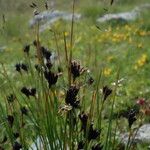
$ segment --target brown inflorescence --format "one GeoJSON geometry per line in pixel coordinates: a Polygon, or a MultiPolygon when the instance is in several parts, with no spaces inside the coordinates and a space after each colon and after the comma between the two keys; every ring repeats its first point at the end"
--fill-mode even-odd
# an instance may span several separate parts
{"type": "Polygon", "coordinates": [[[79,88],[77,86],[73,85],[67,90],[65,101],[67,105],[68,103],[70,105],[74,108],[80,107],[79,106],[79,100],[77,100],[77,95],[79,91],[79,88]]]}

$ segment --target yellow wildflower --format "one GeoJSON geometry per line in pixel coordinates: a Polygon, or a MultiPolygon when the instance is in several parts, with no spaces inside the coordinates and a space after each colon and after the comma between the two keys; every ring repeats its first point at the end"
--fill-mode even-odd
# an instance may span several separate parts
{"type": "Polygon", "coordinates": [[[141,44],[140,42],[137,46],[138,48],[142,48],[143,46],[142,42],[141,44]]]}
{"type": "Polygon", "coordinates": [[[64,34],[66,37],[70,34],[68,32],[64,32],[64,34]]]}
{"type": "Polygon", "coordinates": [[[105,76],[109,76],[111,74],[112,70],[111,68],[104,68],[103,73],[105,76]]]}
{"type": "Polygon", "coordinates": [[[146,63],[148,58],[146,54],[142,54],[141,58],[137,60],[137,64],[136,62],[137,66],[137,67],[141,67],[146,63]]]}
{"type": "Polygon", "coordinates": [[[134,69],[137,70],[138,68],[137,64],[136,66],[135,64],[134,69]]]}
{"type": "Polygon", "coordinates": [[[141,36],[146,36],[147,35],[145,31],[140,31],[139,34],[141,36]]]}
{"type": "Polygon", "coordinates": [[[108,62],[112,61],[114,58],[114,56],[108,56],[107,59],[108,62]]]}

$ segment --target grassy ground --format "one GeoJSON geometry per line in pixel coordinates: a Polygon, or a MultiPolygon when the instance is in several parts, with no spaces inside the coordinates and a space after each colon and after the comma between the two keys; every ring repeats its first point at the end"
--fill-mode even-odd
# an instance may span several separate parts
{"type": "MultiPolygon", "coordinates": [[[[136,6],[146,2],[147,1],[135,1],[130,4],[130,6],[128,2],[118,2],[114,3],[114,5],[110,7],[108,2],[97,2],[93,3],[88,0],[86,5],[85,2],[78,2],[76,8],[77,12],[81,12],[84,16],[83,19],[75,24],[75,57],[82,59],[85,64],[89,66],[93,64],[95,60],[97,64],[96,67],[100,65],[100,64],[104,64],[106,69],[106,74],[111,74],[115,73],[115,70],[119,67],[121,72],[122,78],[125,78],[126,82],[129,82],[130,88],[126,88],[130,91],[135,91],[135,95],[138,88],[142,95],[145,91],[145,84],[147,88],[149,86],[148,75],[148,70],[149,66],[148,62],[149,50],[149,46],[148,42],[149,38],[149,27],[150,21],[146,18],[149,18],[149,12],[147,11],[143,13],[141,18],[135,21],[125,25],[120,25],[116,23],[110,24],[100,24],[96,23],[96,18],[100,16],[106,12],[102,9],[107,7],[109,12],[121,11],[130,10],[136,6]],[[88,50],[91,55],[90,62],[86,60],[86,56],[88,50]],[[137,82],[136,78],[139,79],[139,83],[137,86],[137,82]],[[97,24],[101,30],[96,29],[97,24]],[[140,65],[140,59],[146,59],[142,61],[140,65]]],[[[29,7],[30,1],[26,2],[22,1],[11,5],[10,10],[11,11],[7,11],[8,7],[6,2],[1,1],[3,8],[1,11],[5,13],[6,22],[1,30],[1,34],[0,38],[1,46],[6,46],[6,52],[1,53],[0,59],[1,61],[9,64],[11,63],[15,63],[18,58],[21,54],[22,46],[26,43],[32,42],[35,38],[33,31],[28,28],[28,21],[32,16],[32,9],[29,7]],[[8,55],[12,56],[8,60],[8,55]]],[[[41,39],[45,44],[49,44],[52,49],[56,49],[55,44],[51,43],[52,35],[49,31],[41,34],[41,39]],[[45,40],[45,38],[48,39],[50,40],[45,40]]],[[[63,31],[70,32],[70,23],[62,22],[58,22],[55,26],[56,30],[61,34],[63,31]]],[[[71,11],[71,2],[60,8],[68,7],[71,11]]],[[[60,7],[60,2],[55,2],[57,3],[56,7],[60,7]]],[[[62,49],[63,54],[63,45],[61,45],[62,49]]],[[[130,95],[134,96],[130,92],[129,96],[130,95]]],[[[1,27],[3,24],[1,21],[1,27]]],[[[137,93],[136,97],[140,93],[137,93]]],[[[94,70],[97,68],[93,68],[94,70]]]]}
{"type": "MultiPolygon", "coordinates": [[[[129,106],[134,105],[139,98],[149,99],[150,95],[150,82],[149,78],[150,74],[149,72],[150,68],[150,48],[149,43],[150,31],[149,10],[144,10],[140,18],[135,21],[123,24],[112,22],[102,24],[96,23],[96,18],[106,13],[104,8],[108,8],[108,12],[121,12],[131,10],[136,6],[147,2],[147,0],[136,0],[123,2],[125,0],[117,1],[111,7],[109,1],[86,0],[81,2],[78,0],[75,8],[76,12],[83,14],[83,18],[74,24],[74,35],[73,39],[74,43],[73,52],[73,58],[79,60],[83,66],[85,66],[90,69],[92,77],[96,80],[98,76],[98,72],[102,69],[103,74],[101,86],[106,85],[113,87],[113,83],[116,81],[116,77],[119,69],[119,77],[122,81],[120,87],[118,88],[114,110],[117,111],[129,106]],[[96,26],[100,28],[99,30],[96,26]]],[[[22,81],[22,77],[18,77],[14,70],[14,65],[21,61],[25,61],[24,55],[22,52],[22,47],[27,43],[32,43],[35,39],[36,35],[34,30],[28,28],[28,21],[32,16],[32,10],[29,6],[31,1],[20,1],[13,3],[6,0],[0,0],[0,13],[6,17],[0,21],[1,28],[0,29],[0,46],[6,46],[6,50],[0,54],[0,62],[5,64],[6,69],[14,85],[16,84],[20,86],[19,82],[15,80],[22,81]]],[[[71,22],[59,21],[51,27],[57,34],[60,55],[60,66],[65,70],[64,62],[65,58],[64,53],[65,55],[63,36],[63,32],[65,32],[67,40],[67,48],[69,49],[70,30],[71,22]]],[[[56,41],[51,31],[47,30],[40,34],[41,44],[57,52],[56,41]]],[[[56,9],[72,11],[71,1],[64,0],[64,2],[56,1],[56,9]]],[[[0,78],[1,88],[7,93],[11,88],[5,83],[6,81],[2,77],[0,78]]],[[[88,99],[93,90],[89,88],[86,92],[89,93],[83,97],[84,99],[88,99]]],[[[35,84],[31,77],[23,81],[29,85],[31,83],[35,84]]],[[[44,10],[43,2],[37,2],[40,10],[44,10]]],[[[108,101],[105,112],[110,109],[108,101]]],[[[145,122],[149,122],[149,117],[146,117],[145,122]]],[[[33,51],[33,47],[30,49],[33,51]]]]}

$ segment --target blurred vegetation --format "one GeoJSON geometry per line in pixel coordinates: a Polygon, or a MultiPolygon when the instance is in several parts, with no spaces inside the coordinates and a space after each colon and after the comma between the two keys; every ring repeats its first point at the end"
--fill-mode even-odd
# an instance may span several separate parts
{"type": "MultiPolygon", "coordinates": [[[[111,21],[104,23],[95,22],[97,18],[107,13],[111,13],[129,11],[135,7],[148,2],[147,0],[114,0],[114,4],[110,7],[110,0],[76,0],[75,12],[83,14],[83,16],[80,21],[75,22],[74,27],[74,37],[73,58],[81,61],[84,66],[88,67],[92,76],[96,79],[98,76],[98,72],[101,68],[104,76],[102,78],[102,85],[108,85],[113,86],[116,79],[116,75],[119,68],[120,74],[119,79],[123,80],[118,90],[115,107],[115,112],[125,107],[130,106],[135,104],[137,99],[141,97],[148,100],[150,96],[150,82],[149,78],[150,62],[150,49],[149,42],[150,30],[149,9],[145,10],[141,15],[141,17],[132,22],[111,21]]],[[[5,64],[6,69],[14,85],[20,85],[22,78],[14,73],[14,67],[16,63],[25,61],[25,56],[22,52],[24,44],[32,44],[36,37],[36,33],[34,28],[32,29],[29,28],[29,21],[33,16],[33,10],[29,5],[33,2],[30,0],[0,0],[0,12],[1,16],[0,23],[0,47],[5,45],[5,49],[0,56],[0,62],[5,64]]],[[[69,39],[70,41],[70,30],[71,22],[59,20],[53,25],[51,27],[40,34],[40,42],[57,54],[57,49],[59,47],[62,64],[61,68],[65,69],[64,62],[64,39],[63,33],[65,32],[67,43],[67,48],[70,49],[69,39]],[[48,29],[54,30],[57,36],[58,47],[57,48],[56,39],[53,32],[48,29]]],[[[56,0],[54,8],[49,8],[49,10],[55,9],[69,11],[67,12],[72,12],[72,1],[68,0],[56,0]]],[[[1,87],[5,92],[9,92],[10,88],[0,76],[1,87]]],[[[46,1],[40,1],[35,1],[38,6],[40,12],[45,10],[44,3],[46,1]]],[[[86,99],[89,100],[92,88],[88,88],[88,94],[82,96],[86,99]]],[[[33,81],[35,85],[34,80],[28,78],[23,81],[30,85],[33,81]]],[[[31,59],[35,57],[34,49],[31,45],[31,59]]],[[[110,106],[108,100],[107,106],[105,111],[109,110],[110,106]]],[[[61,82],[60,82],[58,88],[62,87],[61,82]]]]}

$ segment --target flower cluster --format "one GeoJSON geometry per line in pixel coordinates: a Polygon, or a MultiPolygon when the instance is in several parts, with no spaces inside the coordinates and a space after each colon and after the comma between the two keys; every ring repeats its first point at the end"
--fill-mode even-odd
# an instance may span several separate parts
{"type": "Polygon", "coordinates": [[[16,69],[16,71],[20,72],[21,74],[21,70],[25,70],[23,71],[28,72],[28,66],[26,64],[22,63],[21,64],[19,63],[15,65],[16,69]]]}
{"type": "Polygon", "coordinates": [[[75,108],[79,107],[79,100],[77,100],[77,95],[79,91],[79,88],[77,86],[73,85],[67,90],[65,101],[67,105],[68,104],[75,108]]]}
{"type": "Polygon", "coordinates": [[[55,85],[58,79],[58,74],[54,73],[50,71],[45,71],[44,74],[45,78],[48,82],[49,86],[49,88],[53,85],[55,85]]]}
{"type": "Polygon", "coordinates": [[[148,61],[148,56],[146,54],[142,54],[141,56],[137,61],[134,67],[134,69],[138,70],[136,69],[143,67],[148,61]]]}
{"type": "Polygon", "coordinates": [[[36,88],[31,88],[23,87],[21,90],[21,92],[29,98],[31,96],[35,97],[36,93],[36,88]]]}
{"type": "Polygon", "coordinates": [[[85,68],[80,66],[80,64],[76,61],[72,61],[71,64],[71,72],[73,76],[73,80],[76,81],[74,80],[86,71],[86,69],[85,68]]]}

